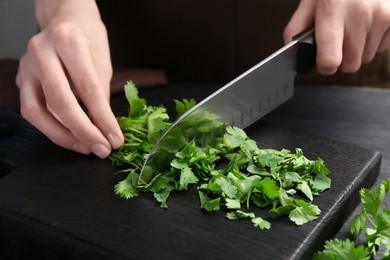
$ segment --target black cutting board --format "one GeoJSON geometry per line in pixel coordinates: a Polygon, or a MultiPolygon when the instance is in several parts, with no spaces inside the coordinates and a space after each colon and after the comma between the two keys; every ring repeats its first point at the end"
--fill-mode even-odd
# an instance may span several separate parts
{"type": "MultiPolygon", "coordinates": [[[[254,228],[249,221],[232,221],[225,218],[226,212],[206,213],[200,209],[196,191],[193,187],[188,192],[173,193],[168,201],[168,209],[161,209],[149,193],[135,199],[126,200],[113,195],[113,187],[124,175],[113,175],[116,171],[108,160],[100,160],[93,156],[78,155],[55,146],[11,110],[3,108],[0,112],[0,169],[3,176],[0,180],[0,256],[9,257],[22,256],[46,258],[78,258],[181,259],[295,259],[310,258],[314,252],[322,248],[324,241],[334,235],[358,203],[358,190],[362,187],[370,187],[379,173],[381,157],[379,153],[351,145],[307,135],[260,122],[245,130],[262,148],[289,149],[302,148],[306,156],[311,159],[322,158],[331,172],[332,188],[313,201],[322,211],[319,219],[298,227],[291,223],[286,216],[272,218],[271,230],[259,230],[254,228]]],[[[265,211],[255,210],[260,216],[265,211]]]]}

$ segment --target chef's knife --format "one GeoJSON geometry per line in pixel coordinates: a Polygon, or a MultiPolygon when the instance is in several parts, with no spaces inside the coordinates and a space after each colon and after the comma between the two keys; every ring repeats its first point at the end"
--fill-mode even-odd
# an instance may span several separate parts
{"type": "Polygon", "coordinates": [[[314,29],[296,35],[291,42],[280,49],[209,96],[200,102],[177,119],[162,135],[157,141],[146,159],[138,181],[142,183],[148,183],[158,174],[167,170],[174,155],[186,143],[194,139],[206,146],[224,133],[225,126],[230,125],[244,128],[255,122],[281,104],[293,96],[294,80],[297,73],[305,73],[310,71],[315,63],[316,48],[314,38],[314,29]]]}

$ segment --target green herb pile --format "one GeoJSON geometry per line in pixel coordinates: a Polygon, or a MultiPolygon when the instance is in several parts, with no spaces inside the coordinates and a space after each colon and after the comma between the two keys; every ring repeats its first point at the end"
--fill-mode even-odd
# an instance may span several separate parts
{"type": "MultiPolygon", "coordinates": [[[[227,127],[222,135],[216,140],[215,145],[200,145],[199,140],[194,139],[186,140],[177,152],[173,154],[170,160],[170,166],[167,171],[155,173],[152,179],[147,183],[139,181],[139,175],[146,157],[157,139],[170,124],[167,112],[163,106],[155,107],[147,105],[146,100],[139,97],[137,89],[131,81],[125,85],[125,95],[131,108],[128,116],[118,117],[118,121],[125,137],[125,144],[120,148],[112,152],[109,158],[115,165],[123,168],[128,174],[124,180],[115,185],[115,193],[125,198],[133,198],[144,192],[151,192],[162,208],[167,208],[167,200],[171,192],[187,190],[190,185],[197,185],[198,194],[201,208],[207,211],[217,211],[222,207],[227,210],[227,218],[232,219],[248,218],[254,226],[263,229],[269,229],[272,225],[267,220],[255,215],[251,209],[255,207],[266,209],[275,214],[286,214],[293,223],[300,225],[317,218],[320,213],[320,209],[312,203],[314,197],[330,187],[329,171],[321,159],[311,160],[305,157],[301,149],[297,149],[292,153],[288,150],[260,149],[254,140],[250,139],[242,129],[235,127],[227,127]]],[[[177,112],[179,116],[196,104],[193,100],[184,99],[180,101],[175,100],[177,112]]]]}
{"type": "Polygon", "coordinates": [[[380,207],[386,195],[390,189],[390,179],[383,180],[373,191],[364,188],[360,190],[361,212],[353,217],[350,227],[350,231],[355,239],[362,232],[364,233],[365,243],[360,245],[356,246],[354,242],[348,239],[344,240],[335,239],[326,241],[324,250],[315,254],[314,259],[370,259],[376,256],[381,245],[385,246],[383,259],[390,259],[390,235],[389,231],[390,227],[390,208],[385,208],[381,209],[380,207]]]}

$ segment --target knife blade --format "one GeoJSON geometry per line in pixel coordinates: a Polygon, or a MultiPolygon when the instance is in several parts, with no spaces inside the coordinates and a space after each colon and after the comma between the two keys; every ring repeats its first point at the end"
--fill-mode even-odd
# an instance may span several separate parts
{"type": "Polygon", "coordinates": [[[222,136],[227,125],[240,127],[244,129],[292,97],[294,90],[294,82],[296,74],[309,72],[314,67],[316,49],[314,41],[314,28],[295,36],[291,42],[222,87],[200,102],[177,119],[161,136],[156,142],[145,161],[138,180],[139,184],[149,183],[157,174],[169,169],[170,163],[176,153],[188,142],[195,139],[204,146],[216,141],[218,137],[222,136]]]}

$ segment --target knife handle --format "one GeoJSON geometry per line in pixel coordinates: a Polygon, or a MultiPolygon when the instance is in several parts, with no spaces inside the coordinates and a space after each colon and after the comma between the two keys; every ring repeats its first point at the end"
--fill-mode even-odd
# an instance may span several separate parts
{"type": "Polygon", "coordinates": [[[316,59],[316,46],[314,34],[314,29],[311,29],[304,31],[293,37],[293,41],[297,41],[297,59],[296,70],[298,74],[304,74],[308,73],[312,70],[315,65],[316,59]]]}

